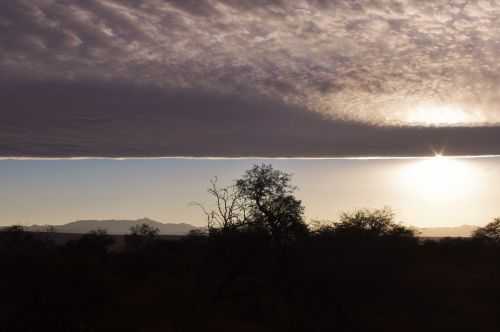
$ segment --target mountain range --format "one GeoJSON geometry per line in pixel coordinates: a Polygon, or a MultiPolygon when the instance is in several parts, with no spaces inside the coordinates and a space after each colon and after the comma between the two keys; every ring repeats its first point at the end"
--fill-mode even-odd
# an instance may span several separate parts
{"type": "MultiPolygon", "coordinates": [[[[24,227],[26,231],[39,232],[47,231],[50,227],[55,232],[59,233],[74,234],[81,234],[98,229],[105,229],[109,234],[116,235],[129,234],[131,227],[141,224],[146,224],[159,230],[159,235],[186,235],[192,230],[201,229],[187,223],[163,223],[147,218],[133,220],[80,220],[61,225],[34,225],[24,227]]],[[[425,227],[415,228],[419,237],[437,238],[442,237],[469,237],[479,226],[469,225],[462,225],[453,227],[425,227]]]]}
{"type": "Polygon", "coordinates": [[[419,232],[418,236],[423,237],[430,237],[428,238],[437,237],[470,237],[475,230],[478,229],[478,226],[470,225],[460,225],[462,226],[446,227],[433,227],[417,228],[417,232],[419,232]]]}
{"type": "Polygon", "coordinates": [[[131,220],[80,220],[61,225],[36,225],[24,227],[26,231],[31,231],[36,232],[45,231],[50,228],[55,232],[59,233],[80,234],[86,233],[93,230],[100,229],[106,230],[108,234],[117,235],[129,234],[130,228],[136,225],[145,224],[158,229],[160,235],[184,235],[198,228],[194,226],[186,223],[163,223],[147,218],[141,218],[143,219],[131,220]]]}

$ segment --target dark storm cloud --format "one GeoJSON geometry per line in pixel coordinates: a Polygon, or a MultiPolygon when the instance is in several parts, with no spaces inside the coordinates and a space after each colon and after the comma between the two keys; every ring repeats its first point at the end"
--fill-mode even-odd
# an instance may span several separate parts
{"type": "Polygon", "coordinates": [[[57,157],[80,156],[265,156],[360,156],[429,155],[444,148],[447,154],[487,154],[500,152],[500,128],[492,127],[446,128],[384,127],[327,119],[322,115],[257,96],[228,96],[189,89],[170,90],[166,93],[163,88],[124,84],[110,84],[89,81],[76,83],[48,82],[1,86],[0,97],[6,110],[0,125],[0,154],[8,156],[40,156],[57,157]]]}
{"type": "Polygon", "coordinates": [[[449,152],[461,154],[500,153],[500,131],[495,127],[500,121],[498,108],[500,81],[500,4],[495,1],[450,1],[254,0],[84,0],[11,0],[0,2],[0,60],[1,90],[0,155],[207,155],[216,156],[255,155],[277,156],[427,154],[433,147],[446,145],[449,152]],[[468,128],[422,128],[408,125],[421,121],[419,103],[431,109],[431,117],[443,113],[468,128]]]}

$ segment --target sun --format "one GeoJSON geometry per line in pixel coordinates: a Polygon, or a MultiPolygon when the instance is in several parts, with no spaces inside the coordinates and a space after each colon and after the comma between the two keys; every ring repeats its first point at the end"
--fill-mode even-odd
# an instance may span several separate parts
{"type": "Polygon", "coordinates": [[[475,174],[468,161],[445,156],[440,153],[436,153],[435,156],[415,161],[403,168],[401,174],[401,183],[405,188],[405,190],[416,194],[427,200],[449,200],[463,196],[476,184],[475,174]]]}

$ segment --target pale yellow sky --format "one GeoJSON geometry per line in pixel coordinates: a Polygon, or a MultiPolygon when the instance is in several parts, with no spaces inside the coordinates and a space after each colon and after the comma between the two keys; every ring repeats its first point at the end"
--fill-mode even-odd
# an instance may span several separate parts
{"type": "Polygon", "coordinates": [[[148,217],[165,222],[185,222],[202,226],[205,220],[201,211],[188,203],[195,201],[210,205],[206,191],[210,177],[218,176],[222,184],[228,183],[242,175],[244,171],[256,163],[271,163],[275,168],[293,173],[293,183],[300,187],[296,194],[304,202],[307,220],[335,220],[341,212],[358,208],[378,208],[389,206],[396,212],[398,220],[416,226],[453,226],[465,224],[483,225],[500,215],[500,187],[495,185],[500,179],[500,158],[469,158],[463,159],[436,158],[432,159],[384,159],[362,160],[336,159],[161,159],[137,160],[0,160],[0,225],[18,223],[27,225],[36,224],[60,224],[81,219],[131,219],[148,217]]]}

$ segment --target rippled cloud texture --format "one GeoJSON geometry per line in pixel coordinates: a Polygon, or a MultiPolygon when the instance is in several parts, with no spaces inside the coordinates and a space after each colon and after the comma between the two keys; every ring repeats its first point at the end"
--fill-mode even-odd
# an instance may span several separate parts
{"type": "Polygon", "coordinates": [[[399,155],[428,154],[434,149],[445,149],[448,154],[483,154],[500,153],[500,109],[500,3],[496,1],[433,1],[241,0],[10,0],[0,2],[0,96],[1,100],[0,151],[1,155],[66,156],[93,155],[128,156],[190,155],[197,156],[236,156],[241,155],[290,156],[399,155]]]}

